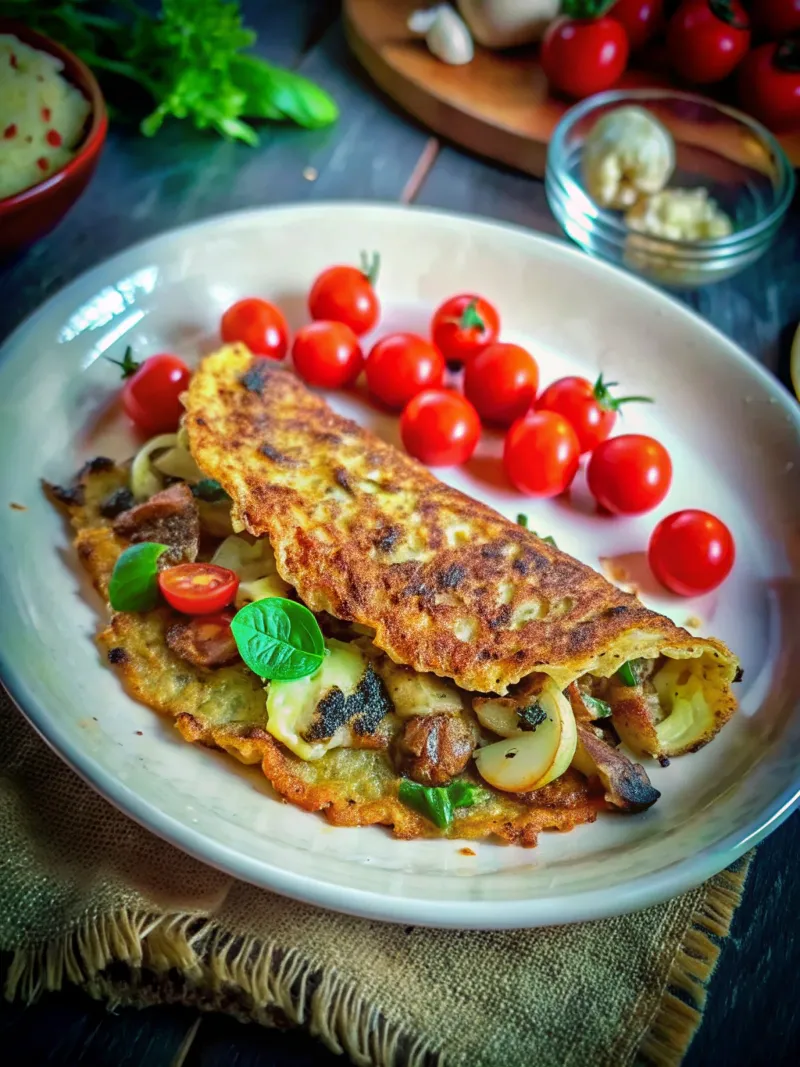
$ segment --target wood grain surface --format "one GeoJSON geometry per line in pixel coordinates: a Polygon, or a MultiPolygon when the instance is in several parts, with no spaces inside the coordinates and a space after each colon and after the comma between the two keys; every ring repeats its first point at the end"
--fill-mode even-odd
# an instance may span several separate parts
{"type": "MultiPolygon", "coordinates": [[[[51,236],[0,270],[0,339],[46,298],[84,270],[135,241],[177,225],[239,207],[288,201],[361,198],[411,202],[484,215],[559,237],[559,230],[547,207],[541,183],[517,171],[490,164],[441,142],[379,94],[346,48],[337,5],[330,0],[295,0],[263,4],[253,0],[242,5],[264,54],[316,79],[336,96],[342,111],[337,127],[319,132],[277,126],[265,130],[258,149],[229,144],[177,125],[151,142],[126,127],[113,127],[99,170],[87,194],[51,236]]],[[[49,994],[31,1008],[3,1003],[0,1007],[0,1062],[6,1067],[335,1067],[344,1063],[304,1033],[271,1031],[175,1006],[110,1012],[81,992],[49,994]]],[[[744,897],[712,983],[702,1025],[685,1061],[686,1067],[780,1067],[800,1062],[800,946],[798,942],[800,882],[795,873],[800,846],[800,819],[796,814],[759,847],[744,897]]],[[[681,298],[765,365],[785,376],[787,341],[800,316],[800,206],[796,203],[773,250],[760,264],[729,282],[681,298]]]]}
{"type": "MultiPolygon", "coordinates": [[[[343,15],[348,41],[355,55],[383,92],[427,127],[474,152],[537,177],[544,176],[548,141],[561,118],[573,102],[551,93],[535,45],[501,52],[477,46],[471,63],[452,67],[431,54],[423,39],[406,28],[410,14],[426,5],[419,0],[343,0],[343,15]]],[[[673,87],[668,71],[656,60],[653,70],[638,65],[635,59],[614,88],[673,87]]],[[[800,165],[800,134],[794,133],[779,138],[793,165],[800,165]]]]}

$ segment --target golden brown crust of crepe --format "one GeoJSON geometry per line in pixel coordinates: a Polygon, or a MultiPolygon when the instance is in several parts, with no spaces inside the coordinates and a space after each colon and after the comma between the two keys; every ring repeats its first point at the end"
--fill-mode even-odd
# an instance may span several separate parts
{"type": "Polygon", "coordinates": [[[725,665],[727,682],[733,679],[737,661],[720,641],[696,638],[611,585],[596,572],[478,502],[443,484],[418,462],[333,411],[291,372],[236,345],[205,358],[188,391],[186,425],[193,457],[204,472],[220,482],[233,499],[235,515],[254,536],[270,536],[280,572],[310,607],[375,629],[375,643],[397,662],[451,678],[468,691],[501,692],[536,669],[550,674],[562,688],[586,671],[610,675],[627,659],[668,654],[677,658],[709,655],[725,665]]]}
{"type": "MultiPolygon", "coordinates": [[[[391,737],[388,727],[361,739],[359,749],[336,749],[318,761],[305,762],[293,756],[267,732],[266,695],[261,680],[241,663],[210,670],[188,663],[168,648],[165,633],[180,616],[166,606],[146,613],[115,613],[96,641],[130,696],[172,719],[184,740],[221,750],[247,765],[259,765],[280,797],[308,811],[321,812],[330,823],[341,826],[386,825],[400,838],[441,837],[477,839],[494,835],[507,842],[533,847],[541,830],[568,830],[581,823],[593,821],[605,805],[597,793],[592,794],[584,778],[572,772],[540,791],[521,797],[491,793],[486,804],[456,812],[456,820],[447,835],[399,800],[397,791],[400,780],[387,753],[391,737]]],[[[66,510],[77,533],[74,545],[98,592],[105,598],[114,563],[127,543],[116,535],[98,509],[110,492],[127,482],[127,469],[106,462],[85,467],[69,490],[46,487],[51,498],[66,510]]]]}

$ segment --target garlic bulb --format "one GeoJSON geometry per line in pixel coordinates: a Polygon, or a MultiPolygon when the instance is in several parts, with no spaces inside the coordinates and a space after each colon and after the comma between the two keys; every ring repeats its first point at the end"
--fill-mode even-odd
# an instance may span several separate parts
{"type": "Polygon", "coordinates": [[[474,38],[480,44],[491,49],[501,49],[541,41],[550,22],[558,16],[562,0],[457,0],[459,10],[474,38]]]}
{"type": "Polygon", "coordinates": [[[463,65],[468,63],[474,58],[474,48],[472,38],[466,25],[456,11],[449,4],[441,3],[432,8],[415,12],[408,18],[408,28],[414,33],[424,35],[428,49],[435,56],[450,65],[463,65]]]}
{"type": "Polygon", "coordinates": [[[668,129],[648,111],[639,107],[631,106],[616,109],[599,120],[587,138],[583,151],[583,177],[587,190],[594,201],[603,207],[622,209],[630,208],[642,195],[658,193],[667,185],[675,166],[675,147],[673,139],[668,129]]]}

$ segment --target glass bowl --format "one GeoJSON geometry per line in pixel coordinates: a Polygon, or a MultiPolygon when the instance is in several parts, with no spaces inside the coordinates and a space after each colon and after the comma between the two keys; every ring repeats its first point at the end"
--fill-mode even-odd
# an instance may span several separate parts
{"type": "Polygon", "coordinates": [[[734,109],[690,93],[661,89],[607,91],[585,100],[566,113],[555,130],[548,149],[545,182],[548,204],[567,235],[586,251],[619,264],[664,286],[695,287],[729,278],[754,262],[766,251],[781,224],[795,190],[794,171],[776,139],[756,121],[734,109]],[[733,221],[734,231],[730,236],[695,242],[667,239],[634,231],[625,224],[622,213],[599,207],[588,195],[581,176],[584,145],[595,123],[604,115],[624,105],[641,106],[655,115],[669,130],[676,144],[676,167],[668,187],[705,188],[733,221]]]}

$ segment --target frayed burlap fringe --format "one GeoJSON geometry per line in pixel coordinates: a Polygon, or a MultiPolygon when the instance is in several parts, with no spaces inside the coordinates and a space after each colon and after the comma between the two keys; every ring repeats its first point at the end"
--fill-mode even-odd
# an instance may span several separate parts
{"type": "MultiPolygon", "coordinates": [[[[59,989],[66,983],[76,984],[111,1007],[173,1002],[230,1015],[266,1026],[303,1025],[336,1053],[345,1052],[358,1067],[445,1067],[443,1054],[397,1026],[390,1025],[378,1009],[332,968],[323,971],[295,949],[287,950],[252,937],[240,938],[220,929],[214,921],[193,916],[161,916],[137,911],[85,920],[77,929],[49,944],[18,949],[7,973],[6,996],[31,1002],[46,991],[59,989]]],[[[749,863],[748,856],[706,886],[705,894],[673,961],[665,989],[639,1049],[638,1061],[657,1067],[678,1067],[699,1025],[708,985],[743,889],[749,863]]]]}
{"type": "Polygon", "coordinates": [[[294,949],[288,951],[253,938],[237,938],[216,928],[214,922],[190,916],[159,916],[131,911],[86,920],[76,929],[47,945],[17,949],[7,974],[5,997],[31,1003],[46,991],[54,991],[71,982],[112,1006],[127,1004],[143,1006],[168,1001],[187,1003],[204,1010],[221,1011],[268,1026],[303,1025],[337,1054],[345,1052],[358,1067],[445,1067],[441,1054],[385,1020],[380,1011],[332,968],[322,972],[294,949]],[[128,969],[123,978],[105,972],[121,965],[128,969]]]}
{"type": "Polygon", "coordinates": [[[715,939],[723,939],[728,935],[732,918],[741,898],[750,862],[749,855],[718,876],[716,885],[708,883],[702,906],[692,915],[692,923],[672,964],[664,993],[640,1047],[640,1058],[654,1067],[676,1067],[681,1063],[701,1021],[708,985],[719,957],[720,945],[715,939]]]}

